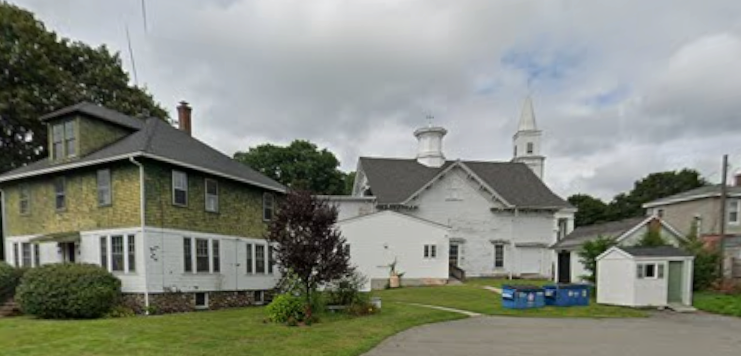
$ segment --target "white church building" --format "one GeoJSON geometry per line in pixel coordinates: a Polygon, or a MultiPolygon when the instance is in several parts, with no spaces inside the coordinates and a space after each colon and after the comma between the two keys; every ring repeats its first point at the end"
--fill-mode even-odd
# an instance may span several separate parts
{"type": "Polygon", "coordinates": [[[537,127],[532,102],[529,97],[524,104],[517,131],[513,137],[514,157],[509,161],[483,161],[447,160],[443,151],[443,139],[448,131],[441,127],[425,126],[413,132],[419,144],[416,158],[360,157],[352,195],[326,197],[339,207],[339,226],[351,247],[351,259],[359,271],[369,277],[374,288],[380,288],[389,274],[389,265],[395,261],[397,270],[404,273],[403,285],[446,283],[450,276],[460,277],[462,271],[466,277],[501,276],[506,277],[552,277],[554,272],[554,253],[548,247],[573,230],[575,208],[548,188],[543,181],[545,157],[541,153],[542,132],[537,127]],[[380,212],[388,212],[405,215],[406,219],[396,219],[380,212]]]}

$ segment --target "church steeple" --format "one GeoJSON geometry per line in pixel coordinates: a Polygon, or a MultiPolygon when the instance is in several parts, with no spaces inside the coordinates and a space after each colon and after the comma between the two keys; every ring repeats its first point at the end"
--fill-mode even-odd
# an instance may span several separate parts
{"type": "Polygon", "coordinates": [[[533,105],[531,96],[529,94],[524,101],[518,126],[518,130],[513,137],[514,155],[512,161],[517,162],[525,163],[539,178],[543,179],[545,157],[540,154],[542,133],[537,127],[533,105]]]}

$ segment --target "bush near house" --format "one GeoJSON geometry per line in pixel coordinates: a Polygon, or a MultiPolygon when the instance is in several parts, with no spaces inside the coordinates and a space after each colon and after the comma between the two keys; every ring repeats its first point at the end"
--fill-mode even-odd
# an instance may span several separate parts
{"type": "Polygon", "coordinates": [[[581,262],[584,266],[585,270],[589,272],[589,275],[583,277],[589,282],[596,283],[597,269],[597,257],[616,244],[615,239],[610,237],[602,236],[598,236],[598,238],[584,243],[578,253],[581,262]]]}
{"type": "Polygon", "coordinates": [[[4,262],[0,262],[0,304],[1,304],[13,298],[15,294],[15,292],[26,269],[22,268],[16,268],[4,262]]]}
{"type": "Polygon", "coordinates": [[[16,298],[23,312],[47,319],[88,319],[101,317],[113,309],[119,300],[121,284],[120,280],[104,269],[96,265],[88,264],[51,264],[31,269],[24,275],[18,288],[16,298]]]}

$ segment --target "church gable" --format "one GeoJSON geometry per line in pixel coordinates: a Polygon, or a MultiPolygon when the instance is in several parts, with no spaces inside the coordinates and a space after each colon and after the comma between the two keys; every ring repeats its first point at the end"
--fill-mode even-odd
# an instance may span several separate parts
{"type": "Polygon", "coordinates": [[[409,198],[407,205],[420,206],[427,204],[444,204],[452,206],[478,206],[487,211],[492,208],[504,208],[508,205],[496,192],[492,192],[490,188],[483,184],[479,178],[471,174],[471,172],[460,165],[456,165],[451,167],[409,198]]]}

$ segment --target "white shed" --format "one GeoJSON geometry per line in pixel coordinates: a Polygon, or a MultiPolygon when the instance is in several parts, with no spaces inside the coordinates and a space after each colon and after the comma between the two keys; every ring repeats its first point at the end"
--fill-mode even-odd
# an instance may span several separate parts
{"type": "Polygon", "coordinates": [[[597,258],[597,302],[601,304],[621,305],[635,307],[664,307],[672,305],[691,306],[692,302],[693,261],[694,256],[678,248],[669,246],[655,247],[615,247],[609,249],[597,258]]]}
{"type": "Polygon", "coordinates": [[[339,221],[337,225],[349,245],[352,265],[369,279],[366,289],[381,289],[387,284],[390,273],[389,264],[397,261],[396,271],[404,273],[401,282],[404,286],[446,284],[449,276],[448,241],[448,227],[437,223],[393,211],[387,210],[339,221]]]}

